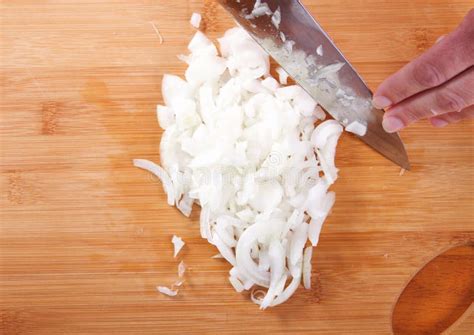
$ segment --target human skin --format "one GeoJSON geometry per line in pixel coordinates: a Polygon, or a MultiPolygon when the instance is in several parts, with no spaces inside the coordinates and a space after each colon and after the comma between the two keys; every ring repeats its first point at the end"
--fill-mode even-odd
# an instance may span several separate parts
{"type": "Polygon", "coordinates": [[[386,110],[383,121],[384,129],[388,132],[396,132],[421,119],[428,119],[434,127],[443,127],[451,123],[456,123],[464,119],[474,118],[474,9],[471,9],[457,29],[447,35],[440,38],[434,46],[384,81],[378,88],[374,95],[373,103],[375,107],[386,110]]]}

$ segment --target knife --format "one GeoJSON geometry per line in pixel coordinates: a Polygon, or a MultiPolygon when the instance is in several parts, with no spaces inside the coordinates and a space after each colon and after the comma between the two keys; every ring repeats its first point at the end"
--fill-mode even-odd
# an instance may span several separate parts
{"type": "Polygon", "coordinates": [[[365,134],[359,132],[359,138],[384,156],[403,168],[409,170],[410,166],[406,151],[398,133],[386,133],[382,127],[383,111],[372,106],[372,93],[358,73],[335,45],[327,34],[299,1],[295,0],[217,0],[235,19],[274,59],[298,84],[303,88],[335,119],[344,125],[355,125],[362,129],[367,126],[365,134]]]}

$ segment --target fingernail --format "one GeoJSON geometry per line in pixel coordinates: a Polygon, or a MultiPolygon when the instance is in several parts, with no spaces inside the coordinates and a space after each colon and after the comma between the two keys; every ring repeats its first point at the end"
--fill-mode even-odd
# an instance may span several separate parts
{"type": "Polygon", "coordinates": [[[393,116],[386,116],[388,117],[384,117],[382,124],[386,132],[391,133],[396,132],[400,130],[405,126],[403,122],[397,117],[393,116]]]}
{"type": "Polygon", "coordinates": [[[439,36],[435,42],[435,44],[439,43],[442,39],[445,39],[443,38],[447,35],[441,35],[440,38],[439,36]]]}
{"type": "Polygon", "coordinates": [[[433,118],[432,120],[431,118],[431,122],[434,127],[438,127],[439,128],[447,126],[449,123],[446,121],[442,119],[437,118],[433,118]]]}
{"type": "Polygon", "coordinates": [[[383,109],[388,107],[392,104],[390,100],[387,98],[383,96],[375,96],[373,99],[373,106],[379,109],[383,109]]]}

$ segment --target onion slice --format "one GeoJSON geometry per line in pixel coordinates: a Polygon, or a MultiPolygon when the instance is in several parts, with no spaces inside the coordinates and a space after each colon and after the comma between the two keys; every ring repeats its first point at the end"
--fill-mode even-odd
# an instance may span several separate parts
{"type": "Polygon", "coordinates": [[[163,286],[157,286],[157,290],[161,293],[168,296],[172,296],[172,297],[177,295],[178,294],[178,290],[173,290],[167,287],[163,286]]]}
{"type": "Polygon", "coordinates": [[[175,235],[173,235],[172,240],[172,242],[174,246],[174,256],[176,259],[176,257],[182,248],[185,244],[181,238],[175,235]]]}
{"type": "Polygon", "coordinates": [[[306,290],[307,289],[311,289],[311,271],[312,267],[311,263],[312,255],[312,250],[313,252],[312,246],[309,246],[305,248],[303,256],[302,273],[303,271],[303,284],[306,290]]]}
{"type": "Polygon", "coordinates": [[[184,262],[185,261],[181,261],[178,266],[178,275],[180,278],[183,277],[186,270],[186,266],[184,262]]]}
{"type": "Polygon", "coordinates": [[[167,172],[160,166],[148,160],[142,159],[134,159],[133,164],[134,166],[148,171],[153,174],[160,179],[163,185],[164,191],[166,192],[168,200],[168,205],[173,206],[175,202],[175,198],[173,184],[171,179],[167,172]]]}
{"type": "Polygon", "coordinates": [[[359,136],[363,136],[366,134],[367,130],[367,125],[358,121],[354,121],[345,127],[346,132],[347,131],[353,133],[359,136]]]}
{"type": "Polygon", "coordinates": [[[197,29],[200,27],[201,19],[201,15],[198,13],[193,13],[190,20],[190,24],[197,29]]]}
{"type": "Polygon", "coordinates": [[[244,290],[244,286],[240,281],[240,280],[233,276],[229,276],[229,281],[235,290],[240,293],[241,292],[244,290]]]}

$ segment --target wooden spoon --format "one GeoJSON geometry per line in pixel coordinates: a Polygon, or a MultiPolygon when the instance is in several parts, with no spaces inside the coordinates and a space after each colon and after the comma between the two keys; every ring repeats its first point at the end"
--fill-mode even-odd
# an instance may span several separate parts
{"type": "MultiPolygon", "coordinates": [[[[436,257],[418,271],[402,292],[394,308],[392,316],[392,327],[394,335],[441,334],[446,330],[462,316],[474,301],[474,244],[453,247],[436,257]]],[[[471,333],[474,334],[474,328],[471,333]]]]}

